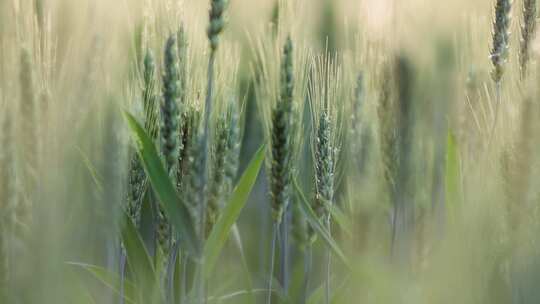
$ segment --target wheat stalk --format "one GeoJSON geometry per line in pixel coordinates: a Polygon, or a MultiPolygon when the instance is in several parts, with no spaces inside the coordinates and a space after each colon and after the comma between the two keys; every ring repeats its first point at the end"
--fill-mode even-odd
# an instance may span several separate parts
{"type": "Polygon", "coordinates": [[[6,114],[3,119],[1,136],[0,141],[4,148],[0,154],[0,193],[1,197],[0,204],[0,293],[3,299],[10,299],[11,295],[9,286],[12,279],[11,258],[13,257],[10,253],[10,249],[14,245],[9,241],[13,240],[14,234],[14,227],[17,221],[17,206],[18,202],[15,178],[15,160],[12,116],[10,112],[6,110],[6,114]]]}
{"type": "MultiPolygon", "coordinates": [[[[228,2],[225,0],[211,0],[209,15],[209,24],[207,30],[207,35],[210,47],[210,52],[207,75],[207,88],[204,111],[202,149],[203,156],[202,169],[202,178],[205,191],[208,190],[209,152],[208,152],[211,139],[210,128],[210,116],[212,112],[212,107],[214,96],[214,73],[216,56],[216,52],[219,45],[220,35],[225,26],[225,19],[224,15],[228,2]]],[[[201,231],[205,229],[206,221],[207,204],[208,204],[206,195],[200,207],[203,218],[201,222],[201,231]]]]}
{"type": "Polygon", "coordinates": [[[411,232],[414,218],[414,203],[409,195],[410,187],[410,169],[411,164],[413,123],[412,116],[413,111],[412,98],[412,69],[408,59],[402,56],[397,56],[385,72],[383,79],[383,85],[379,102],[378,110],[380,134],[381,154],[384,170],[384,177],[393,207],[392,218],[392,254],[404,263],[408,262],[411,232]]]}
{"type": "Polygon", "coordinates": [[[18,210],[19,216],[22,221],[27,223],[31,220],[32,200],[32,194],[36,191],[37,183],[37,153],[38,141],[36,129],[37,121],[35,87],[35,82],[33,72],[33,65],[30,52],[27,48],[21,50],[20,65],[20,77],[21,97],[20,114],[23,119],[21,119],[21,125],[23,145],[24,167],[24,180],[28,196],[18,204],[18,210]]]}

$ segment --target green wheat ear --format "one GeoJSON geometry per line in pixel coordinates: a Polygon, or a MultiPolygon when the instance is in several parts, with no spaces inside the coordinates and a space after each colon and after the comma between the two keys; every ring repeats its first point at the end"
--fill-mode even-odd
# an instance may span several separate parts
{"type": "Polygon", "coordinates": [[[139,225],[141,211],[142,199],[144,191],[144,186],[146,179],[144,169],[141,164],[139,160],[138,155],[132,151],[132,155],[130,157],[130,161],[128,175],[128,191],[127,204],[126,211],[129,216],[135,225],[135,227],[139,225]]]}
{"type": "Polygon", "coordinates": [[[385,67],[381,81],[382,86],[381,86],[377,110],[379,125],[379,131],[380,151],[384,175],[384,179],[388,191],[393,191],[397,177],[398,152],[397,149],[398,138],[397,127],[397,119],[398,113],[394,96],[395,95],[394,91],[395,89],[393,84],[394,78],[392,67],[389,65],[385,67]]]}
{"type": "Polygon", "coordinates": [[[331,123],[329,114],[323,110],[319,117],[319,124],[317,128],[315,143],[315,178],[316,190],[314,210],[321,219],[327,215],[327,207],[332,204],[334,196],[334,168],[335,148],[332,139],[331,123]]]}
{"type": "Polygon", "coordinates": [[[156,69],[154,56],[151,50],[147,48],[143,63],[143,104],[145,127],[146,130],[153,140],[157,140],[159,132],[159,105],[155,90],[156,82],[156,69]]]}
{"type": "Polygon", "coordinates": [[[210,44],[211,51],[215,52],[218,47],[219,43],[219,35],[223,30],[225,26],[225,22],[224,13],[226,8],[228,4],[228,0],[211,0],[211,6],[209,14],[209,19],[210,23],[207,30],[207,34],[210,44]]]}
{"type": "Polygon", "coordinates": [[[179,87],[178,91],[179,95],[179,102],[183,107],[186,103],[187,89],[188,71],[188,39],[187,34],[183,25],[181,25],[178,30],[176,35],[177,39],[178,62],[179,72],[179,87]]]}
{"type": "MultiPolygon", "coordinates": [[[[181,143],[179,138],[180,128],[180,115],[178,106],[179,86],[179,74],[176,39],[174,34],[167,39],[164,55],[163,93],[161,107],[161,150],[167,170],[170,176],[176,179],[176,171],[178,167],[178,161],[181,148],[181,143]]],[[[158,213],[158,241],[164,254],[167,256],[171,245],[171,230],[166,216],[161,207],[158,213]]]]}
{"type": "Polygon", "coordinates": [[[178,190],[180,191],[180,186],[182,182],[182,178],[185,172],[185,168],[184,164],[189,142],[188,138],[191,134],[188,134],[190,126],[190,119],[189,115],[195,113],[187,111],[195,109],[188,109],[187,100],[187,83],[189,75],[188,74],[188,48],[187,35],[184,27],[182,24],[176,34],[177,40],[178,56],[179,78],[178,101],[181,108],[180,115],[180,127],[179,134],[180,148],[178,160],[178,167],[176,171],[177,185],[178,190]]]}
{"type": "Polygon", "coordinates": [[[179,135],[180,128],[179,124],[180,114],[178,103],[179,91],[179,71],[177,59],[177,49],[175,36],[171,35],[167,41],[165,50],[164,59],[163,92],[163,98],[161,106],[161,130],[162,152],[168,172],[171,174],[177,169],[178,163],[178,159],[181,148],[180,146],[179,135]]]}
{"type": "Polygon", "coordinates": [[[270,18],[270,24],[274,37],[277,37],[279,30],[280,9],[279,1],[280,0],[276,0],[273,5],[273,6],[270,18]]]}
{"type": "Polygon", "coordinates": [[[201,232],[202,211],[201,206],[203,198],[204,184],[202,176],[204,156],[203,153],[203,137],[200,126],[200,115],[194,115],[191,121],[190,130],[190,136],[186,152],[186,173],[182,181],[182,194],[183,201],[189,211],[198,234],[201,235],[202,231],[201,232]]]}
{"type": "Polygon", "coordinates": [[[192,105],[187,107],[186,111],[184,113],[182,121],[181,140],[183,149],[180,151],[179,164],[179,168],[177,172],[177,186],[179,191],[183,191],[182,186],[184,177],[188,175],[190,150],[195,136],[198,136],[199,129],[199,125],[201,117],[200,112],[192,105]]]}
{"type": "Polygon", "coordinates": [[[530,51],[531,43],[534,38],[536,30],[536,26],[537,8],[536,0],[523,0],[523,18],[521,28],[520,55],[519,59],[521,71],[521,75],[522,79],[526,76],[527,72],[527,67],[530,57],[530,51]]]}
{"type": "MultiPolygon", "coordinates": [[[[154,57],[150,49],[147,48],[143,62],[143,73],[142,98],[145,129],[152,139],[156,141],[159,131],[159,110],[155,93],[155,64],[154,57]]],[[[147,179],[142,165],[137,154],[133,150],[131,153],[128,174],[128,186],[127,205],[126,210],[135,225],[138,226],[140,220],[141,214],[142,201],[146,187],[147,179]]]]}
{"type": "Polygon", "coordinates": [[[239,130],[238,107],[234,98],[227,104],[227,110],[219,116],[215,124],[214,137],[214,145],[211,158],[212,164],[212,174],[210,182],[209,199],[207,209],[207,229],[210,231],[219,214],[219,209],[223,207],[223,203],[227,200],[232,189],[238,168],[239,153],[240,141],[239,130]]]}
{"type": "Polygon", "coordinates": [[[227,120],[226,113],[223,113],[216,119],[213,138],[213,146],[211,152],[211,174],[209,191],[208,195],[207,218],[208,229],[210,230],[217,218],[219,209],[221,204],[221,199],[223,192],[225,173],[225,164],[228,145],[228,130],[229,126],[227,120]]]}
{"type": "Polygon", "coordinates": [[[291,173],[290,164],[292,154],[291,137],[290,133],[292,129],[291,124],[294,81],[293,70],[293,49],[292,40],[288,38],[283,49],[281,68],[280,82],[281,86],[279,99],[275,107],[272,111],[271,150],[270,187],[272,214],[275,222],[280,224],[284,212],[289,202],[291,173]]]}
{"type": "Polygon", "coordinates": [[[508,58],[509,42],[510,31],[509,33],[510,23],[510,16],[512,4],[512,0],[496,0],[495,11],[495,19],[493,27],[493,44],[491,52],[491,59],[493,66],[492,77],[496,84],[500,82],[504,73],[504,67],[508,58]]]}
{"type": "Polygon", "coordinates": [[[240,120],[240,110],[235,99],[234,99],[228,103],[227,118],[229,126],[228,130],[227,155],[225,163],[225,193],[231,193],[233,189],[235,180],[238,172],[241,143],[240,120]]]}

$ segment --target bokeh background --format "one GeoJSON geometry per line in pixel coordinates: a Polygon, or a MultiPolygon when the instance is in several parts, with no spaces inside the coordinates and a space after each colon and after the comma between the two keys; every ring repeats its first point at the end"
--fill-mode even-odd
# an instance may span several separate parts
{"type": "MultiPolygon", "coordinates": [[[[291,33],[301,52],[336,54],[346,75],[341,88],[353,92],[355,76],[361,73],[365,79],[362,154],[351,155],[346,148],[359,138],[351,138],[351,127],[343,123],[336,202],[349,216],[352,230],[347,233],[336,227],[335,237],[354,265],[349,272],[335,261],[333,303],[537,303],[540,299],[537,284],[540,274],[538,235],[539,176],[537,150],[538,95],[535,89],[538,79],[532,76],[528,87],[519,79],[518,52],[522,1],[514,1],[509,60],[505,73],[500,108],[496,110],[490,55],[494,1],[364,0],[307,0],[287,1],[261,0],[232,0],[228,9],[218,76],[225,89],[234,90],[243,102],[244,120],[240,173],[264,140],[260,103],[255,94],[254,68],[257,40],[270,35],[278,6],[282,34],[291,33]],[[404,54],[414,66],[415,133],[412,174],[416,211],[413,269],[404,270],[391,263],[389,212],[391,205],[382,178],[377,109],[384,62],[396,53],[404,54]],[[510,208],[522,210],[517,229],[510,224],[510,208]],[[500,115],[492,145],[487,140],[497,110],[500,115]],[[514,165],[524,158],[522,142],[531,148],[525,165],[514,165]],[[531,96],[531,108],[523,111],[525,96],[531,96]],[[518,202],[512,191],[520,191],[518,202]],[[524,136],[523,125],[531,126],[524,136]]],[[[13,273],[19,274],[8,285],[22,298],[21,303],[112,303],[113,297],[105,286],[69,262],[94,264],[115,269],[114,251],[118,243],[118,220],[124,201],[130,141],[121,110],[141,115],[138,77],[143,47],[150,46],[160,63],[166,37],[184,23],[191,47],[193,101],[204,95],[207,43],[208,1],[136,0],[0,0],[0,121],[11,121],[15,136],[0,146],[0,154],[15,150],[14,169],[1,177],[12,182],[20,199],[31,202],[31,224],[20,229],[20,240],[11,243],[13,273]],[[25,80],[20,77],[22,49],[28,51],[32,62],[37,117],[28,117],[21,109],[25,80]],[[29,178],[24,178],[25,154],[31,145],[38,151],[39,163],[33,175],[37,178],[36,191],[26,191],[29,178]],[[29,144],[24,134],[24,124],[35,124],[39,137],[29,144]]],[[[236,247],[229,243],[209,286],[210,296],[217,297],[246,289],[246,270],[257,286],[264,288],[270,255],[270,235],[271,223],[266,172],[262,172],[238,223],[248,264],[245,270],[236,247]]],[[[305,119],[305,138],[298,166],[304,191],[309,197],[313,192],[309,119],[305,119]]],[[[316,266],[312,282],[314,292],[324,274],[316,266]]],[[[317,242],[314,260],[321,259],[324,244],[317,242]]],[[[223,299],[222,303],[249,301],[245,296],[223,299]]],[[[532,59],[538,57],[534,41],[532,59]]],[[[301,260],[299,248],[292,257],[301,260]]],[[[536,75],[534,59],[530,69],[536,75]]]]}

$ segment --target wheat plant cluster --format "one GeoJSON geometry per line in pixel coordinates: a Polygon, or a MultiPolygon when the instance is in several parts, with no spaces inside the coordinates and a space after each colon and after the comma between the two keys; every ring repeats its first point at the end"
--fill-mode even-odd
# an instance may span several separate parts
{"type": "Polygon", "coordinates": [[[540,65],[540,35],[536,35],[539,10],[537,0],[422,1],[418,0],[118,0],[0,0],[0,304],[191,304],[224,303],[337,304],[540,303],[540,65]]]}

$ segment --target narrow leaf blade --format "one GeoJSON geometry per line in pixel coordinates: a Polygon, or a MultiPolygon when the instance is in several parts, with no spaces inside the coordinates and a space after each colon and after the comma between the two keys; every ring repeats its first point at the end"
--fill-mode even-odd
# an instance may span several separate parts
{"type": "Polygon", "coordinates": [[[326,244],[343,263],[348,266],[350,265],[346,257],[341,250],[335,241],[327,230],[321,223],[302,192],[295,179],[293,179],[293,183],[298,195],[300,198],[300,208],[306,217],[307,220],[310,225],[326,244]]]}
{"type": "Polygon", "coordinates": [[[125,116],[131,129],[131,133],[137,145],[137,151],[139,155],[152,186],[171,223],[179,234],[184,248],[198,258],[201,254],[201,248],[199,240],[197,236],[193,222],[185,205],[181,203],[175,188],[166,171],[159,157],[154,143],[133,116],[125,111],[125,116]]]}
{"type": "MultiPolygon", "coordinates": [[[[99,266],[88,264],[83,263],[69,262],[67,264],[79,267],[85,270],[95,278],[117,294],[120,295],[121,285],[121,279],[119,275],[99,266]]],[[[127,301],[125,302],[134,304],[136,303],[134,295],[135,293],[135,287],[132,282],[126,279],[124,283],[124,299],[127,301]]]]}
{"type": "Polygon", "coordinates": [[[136,280],[139,286],[155,286],[157,282],[157,278],[151,259],[137,230],[130,218],[126,214],[125,216],[124,225],[121,233],[122,235],[122,239],[126,254],[129,267],[134,274],[136,280]]]}
{"type": "Polygon", "coordinates": [[[211,274],[220,252],[223,247],[234,224],[237,220],[241,211],[245,205],[252,188],[256,180],[264,159],[264,144],[255,154],[234,190],[229,201],[222,212],[210,234],[205,246],[204,253],[206,274],[207,276],[211,274]]]}

